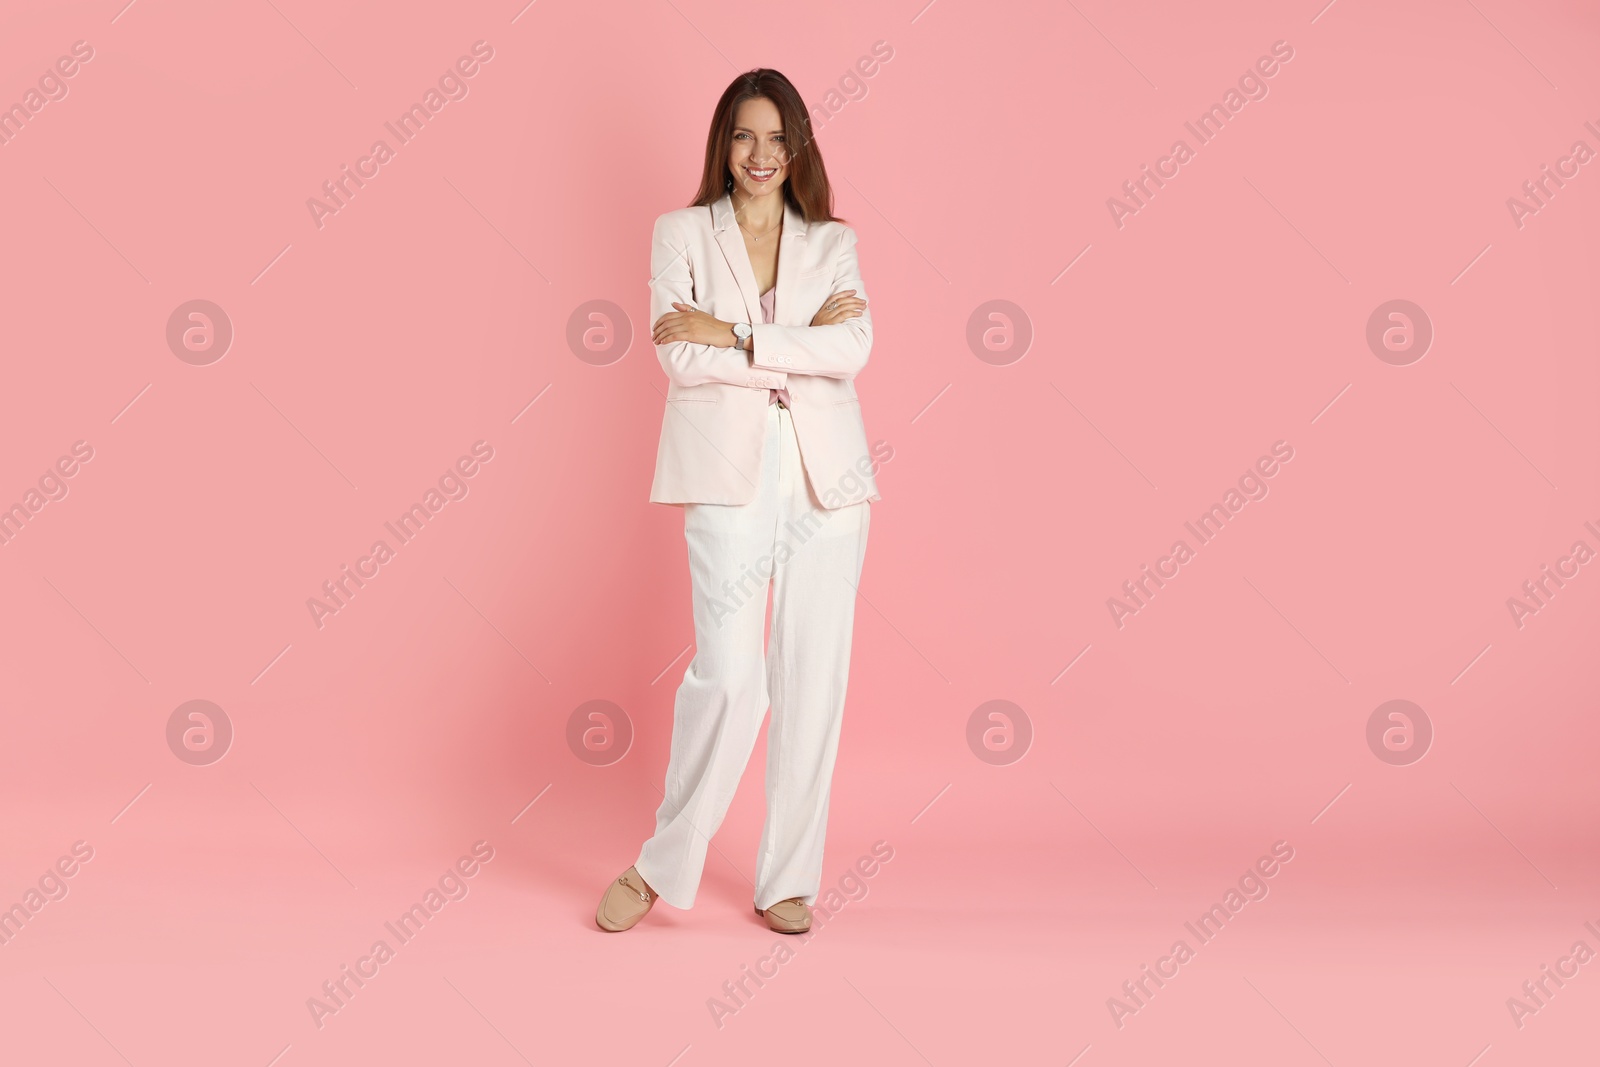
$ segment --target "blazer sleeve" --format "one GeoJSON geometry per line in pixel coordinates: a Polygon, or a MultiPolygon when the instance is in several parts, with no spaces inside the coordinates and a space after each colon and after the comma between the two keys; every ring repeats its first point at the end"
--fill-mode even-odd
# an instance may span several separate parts
{"type": "MultiPolygon", "coordinates": [[[[748,353],[733,346],[731,333],[728,347],[679,341],[655,346],[658,359],[671,382],[680,386],[721,383],[765,390],[785,387],[786,375],[768,370],[759,374],[753,370],[748,353]]],[[[687,241],[669,212],[656,219],[652,238],[650,296],[650,324],[652,328],[662,315],[675,311],[674,302],[695,306],[693,272],[687,241]]]]}
{"type": "MultiPolygon", "coordinates": [[[[753,340],[752,365],[763,370],[823,376],[846,380],[854,378],[866,365],[872,342],[871,310],[869,303],[859,315],[835,324],[819,326],[798,326],[759,323],[752,326],[753,340]]],[[[829,295],[844,289],[854,289],[856,297],[865,299],[867,295],[858,265],[857,237],[852,227],[844,226],[829,295]]]]}

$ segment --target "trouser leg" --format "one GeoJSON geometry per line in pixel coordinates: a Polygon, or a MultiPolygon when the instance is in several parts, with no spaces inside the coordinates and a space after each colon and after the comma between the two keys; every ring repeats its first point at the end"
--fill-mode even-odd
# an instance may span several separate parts
{"type": "Polygon", "coordinates": [[[865,500],[830,511],[821,507],[807,484],[788,411],[783,413],[771,634],[767,650],[766,673],[773,717],[769,726],[766,778],[767,816],[758,853],[755,905],[760,908],[797,895],[811,905],[820,890],[830,790],[846,695],[856,593],[863,564],[870,517],[870,504],[865,500]]]}
{"type": "Polygon", "coordinates": [[[720,826],[746,766],[769,702],[762,647],[774,528],[777,524],[781,434],[776,409],[769,411],[761,483],[752,502],[742,505],[686,504],[684,509],[691,582],[696,649],[676,694],[669,762],[654,834],[643,846],[634,867],[662,900],[680,909],[693,907],[710,839],[720,826]],[[767,557],[767,571],[759,569],[762,558],[767,557]]]}

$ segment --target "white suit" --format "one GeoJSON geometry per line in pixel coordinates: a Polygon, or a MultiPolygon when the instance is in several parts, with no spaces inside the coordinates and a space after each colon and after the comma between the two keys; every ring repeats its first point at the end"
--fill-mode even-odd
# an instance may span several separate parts
{"type": "MultiPolygon", "coordinates": [[[[754,440],[724,439],[732,456],[705,449],[681,454],[720,469],[714,474],[679,468],[676,458],[658,466],[657,485],[699,486],[724,502],[684,501],[685,533],[690,566],[696,650],[676,693],[671,751],[654,834],[644,844],[634,867],[661,899],[678,908],[693,907],[710,838],[718,830],[744,770],[770,702],[766,777],[767,816],[756,860],[754,904],[761,909],[793,896],[813,904],[820,887],[830,788],[846,696],[856,591],[864,560],[872,500],[878,498],[854,392],[847,378],[814,379],[796,368],[782,381],[752,373],[749,386],[728,384],[710,403],[668,403],[701,410],[705,419],[757,417],[760,433],[754,440]],[[804,459],[796,422],[825,395],[828,413],[812,408],[815,430],[833,433],[808,442],[804,459]],[[768,401],[774,382],[789,389],[796,410],[768,401]],[[762,645],[769,580],[772,596],[772,629],[764,658],[762,645]],[[812,455],[824,457],[836,482],[818,479],[812,455]],[[863,465],[844,464],[840,457],[861,449],[863,465]],[[835,399],[849,387],[849,401],[835,399]]],[[[811,291],[795,284],[793,262],[785,285],[785,258],[796,253],[785,243],[779,257],[776,318],[811,317],[830,290],[811,291]],[[809,307],[785,310],[785,296],[809,307]]],[[[783,334],[764,334],[762,323],[753,321],[757,362],[766,335],[774,361],[785,354],[783,334]]],[[[717,268],[692,260],[684,269],[698,280],[717,268]]],[[[751,274],[742,240],[734,227],[738,265],[751,274]]],[[[791,334],[826,329],[842,339],[841,326],[784,328],[791,334]]],[[[751,357],[730,345],[727,363],[751,357]]],[[[760,304],[752,273],[748,283],[757,312],[760,304]]],[[[729,268],[720,249],[713,254],[723,272],[729,268]]],[[[866,348],[858,348],[851,360],[864,364],[866,348]]],[[[674,377],[673,397],[687,391],[674,377]]]]}

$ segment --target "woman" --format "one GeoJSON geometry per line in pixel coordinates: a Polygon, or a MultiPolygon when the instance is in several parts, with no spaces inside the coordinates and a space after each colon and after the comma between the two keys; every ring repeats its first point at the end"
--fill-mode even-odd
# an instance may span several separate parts
{"type": "Polygon", "coordinates": [[[734,795],[770,700],[772,713],[766,773],[767,815],[756,863],[754,910],[780,933],[805,932],[819,888],[830,788],[845,699],[855,600],[869,526],[869,501],[880,499],[853,381],[867,361],[873,336],[851,228],[832,215],[832,191],[799,94],[781,73],[762,68],[736,78],[720,98],[711,124],[700,191],[691,206],[661,215],[654,226],[650,287],[654,342],[669,384],[650,501],[684,508],[697,650],[676,693],[670,757],[654,835],[645,842],[634,865],[607,886],[596,914],[597,925],[610,932],[631,929],[659,899],[684,910],[694,903],[708,845],[734,795]],[[770,583],[773,627],[764,659],[761,637],[770,583]]]}

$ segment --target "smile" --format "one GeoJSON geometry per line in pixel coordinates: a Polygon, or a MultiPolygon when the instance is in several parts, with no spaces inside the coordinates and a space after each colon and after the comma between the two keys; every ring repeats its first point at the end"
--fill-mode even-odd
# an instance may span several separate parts
{"type": "Polygon", "coordinates": [[[757,169],[746,167],[746,171],[752,179],[759,181],[764,181],[770,179],[776,172],[776,168],[757,169]]]}

